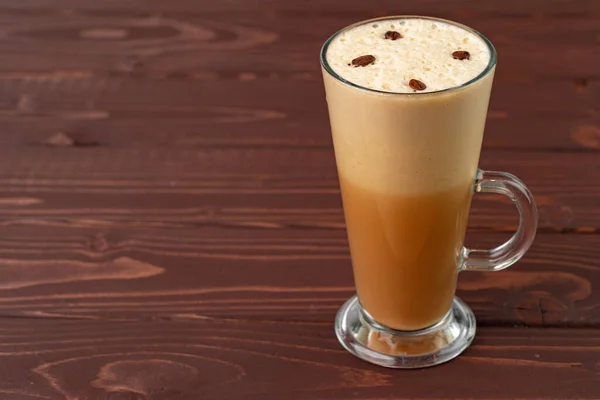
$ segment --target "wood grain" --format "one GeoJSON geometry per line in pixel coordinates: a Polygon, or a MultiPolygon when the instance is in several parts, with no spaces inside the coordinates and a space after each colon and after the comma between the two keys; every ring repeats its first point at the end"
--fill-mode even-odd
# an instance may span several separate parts
{"type": "Polygon", "coordinates": [[[373,367],[353,357],[340,347],[329,324],[268,323],[209,321],[157,323],[119,323],[72,321],[37,321],[35,331],[29,321],[13,320],[4,322],[1,330],[0,367],[4,378],[0,384],[0,392],[11,398],[73,399],[78,398],[111,399],[183,399],[200,398],[259,399],[284,397],[291,399],[426,399],[504,398],[507,392],[519,393],[519,399],[555,398],[558,388],[563,398],[573,398],[584,392],[591,399],[600,396],[598,365],[600,342],[597,330],[579,330],[482,328],[474,344],[463,356],[447,365],[427,370],[402,372],[373,367]],[[24,389],[16,384],[24,374],[33,384],[24,389]]]}
{"type": "MultiPolygon", "coordinates": [[[[4,127],[3,141],[10,143],[41,144],[61,131],[73,136],[75,145],[167,147],[212,146],[331,146],[319,68],[315,60],[325,37],[346,24],[374,13],[354,0],[345,13],[333,12],[337,7],[315,5],[315,10],[274,3],[254,13],[241,12],[248,5],[222,6],[221,12],[211,11],[214,6],[189,2],[171,5],[157,14],[134,12],[132,6],[113,3],[103,12],[85,3],[50,9],[39,6],[0,9],[2,25],[0,51],[12,56],[0,58],[0,118],[4,127]],[[280,93],[295,93],[282,103],[280,93]],[[51,58],[46,52],[65,55],[51,58]],[[328,12],[319,17],[317,10],[328,12]],[[304,24],[309,17],[314,23],[304,24]],[[188,7],[186,14],[180,7],[188,7]]],[[[484,7],[451,13],[445,3],[421,1],[419,7],[424,13],[431,9],[481,29],[493,40],[501,54],[485,144],[492,148],[530,150],[598,150],[600,84],[595,37],[600,34],[596,10],[585,11],[592,3],[583,2],[574,10],[558,12],[564,4],[546,12],[539,10],[530,18],[526,7],[494,13],[484,7]],[[552,46],[544,46],[545,41],[552,41],[552,46]]],[[[460,10],[460,1],[449,7],[460,10]]],[[[161,7],[146,5],[145,10],[161,7]]]]}
{"type": "MultiPolygon", "coordinates": [[[[338,308],[354,291],[346,238],[343,230],[248,228],[163,229],[108,229],[101,233],[93,228],[61,228],[48,226],[35,228],[21,227],[0,236],[0,268],[5,271],[0,289],[0,316],[135,320],[178,320],[215,319],[317,322],[331,325],[338,308]],[[20,265],[24,273],[18,275],[14,265],[20,265]],[[50,261],[36,261],[45,256],[50,261]]],[[[592,289],[599,278],[600,235],[566,235],[540,234],[526,257],[511,269],[497,273],[462,273],[459,283],[459,295],[472,306],[482,326],[577,327],[600,327],[598,293],[592,289]]],[[[506,240],[507,234],[472,232],[466,243],[472,248],[491,248],[506,240]]]]}
{"type": "MultiPolygon", "coordinates": [[[[36,199],[31,203],[16,205],[0,205],[0,223],[6,226],[28,224],[65,226],[142,227],[188,227],[208,225],[262,227],[307,227],[343,229],[343,216],[332,149],[286,149],[240,148],[204,149],[133,149],[90,147],[33,146],[6,154],[0,161],[0,199],[36,199]]],[[[533,191],[540,209],[540,232],[595,231],[600,228],[600,215],[597,210],[598,189],[591,183],[600,180],[600,167],[596,153],[529,153],[483,150],[481,168],[508,171],[522,178],[533,191]]],[[[473,206],[471,226],[483,230],[514,231],[517,223],[515,209],[505,197],[477,195],[473,206]]]]}
{"type": "MultiPolygon", "coordinates": [[[[450,0],[380,1],[193,0],[0,0],[0,399],[119,399],[293,399],[600,399],[600,293],[600,211],[600,106],[600,4],[596,0],[502,1],[450,0]],[[481,158],[481,168],[512,172],[522,178],[533,191],[540,210],[540,232],[528,255],[512,269],[497,273],[462,273],[458,293],[475,309],[480,327],[475,343],[460,359],[436,369],[402,372],[375,368],[349,355],[336,343],[331,326],[336,310],[354,290],[328,122],[317,55],[324,40],[337,29],[363,18],[403,13],[432,15],[462,22],[483,32],[495,45],[500,56],[481,158]]],[[[502,197],[477,195],[474,201],[467,244],[472,247],[492,247],[507,239],[518,223],[513,205],[502,197]]]]}
{"type": "MultiPolygon", "coordinates": [[[[10,148],[52,145],[51,138],[59,133],[70,137],[75,147],[153,148],[164,146],[168,148],[221,148],[225,147],[278,148],[331,148],[331,141],[320,71],[306,73],[300,78],[292,76],[276,78],[242,72],[231,77],[216,76],[212,79],[174,79],[149,76],[132,79],[94,77],[92,73],[80,77],[23,75],[18,77],[0,75],[0,120],[5,128],[1,143],[10,148]],[[295,93],[284,103],[278,98],[281,93],[295,93]]],[[[600,130],[600,83],[590,82],[580,89],[568,80],[508,82],[500,76],[492,97],[484,146],[491,149],[527,151],[554,151],[558,149],[578,151],[598,151],[599,147],[594,141],[600,130]]]]}

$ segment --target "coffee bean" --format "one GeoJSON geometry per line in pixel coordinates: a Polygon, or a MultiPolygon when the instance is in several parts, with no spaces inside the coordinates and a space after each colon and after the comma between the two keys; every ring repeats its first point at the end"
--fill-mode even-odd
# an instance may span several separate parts
{"type": "Polygon", "coordinates": [[[403,38],[403,37],[399,32],[393,31],[387,31],[384,36],[385,39],[390,39],[393,41],[403,38]]]}
{"type": "Polygon", "coordinates": [[[452,53],[452,55],[454,59],[463,60],[469,60],[470,58],[470,53],[467,51],[456,51],[452,53]]]}
{"type": "Polygon", "coordinates": [[[352,60],[351,64],[355,67],[363,67],[371,64],[375,61],[375,57],[371,55],[363,55],[352,60]]]}
{"type": "Polygon", "coordinates": [[[411,79],[409,82],[409,86],[413,89],[419,91],[425,90],[426,89],[426,85],[424,83],[420,81],[415,79],[411,79]]]}

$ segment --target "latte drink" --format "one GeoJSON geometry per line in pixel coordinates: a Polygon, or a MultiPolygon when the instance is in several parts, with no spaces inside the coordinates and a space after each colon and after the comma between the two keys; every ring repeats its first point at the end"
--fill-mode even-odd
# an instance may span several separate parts
{"type": "Polygon", "coordinates": [[[490,65],[491,49],[480,36],[459,25],[426,18],[403,17],[366,22],[342,31],[333,37],[324,48],[324,79],[358,298],[365,312],[382,326],[402,331],[412,331],[427,328],[441,320],[452,306],[474,184],[476,176],[494,70],[490,65]]]}

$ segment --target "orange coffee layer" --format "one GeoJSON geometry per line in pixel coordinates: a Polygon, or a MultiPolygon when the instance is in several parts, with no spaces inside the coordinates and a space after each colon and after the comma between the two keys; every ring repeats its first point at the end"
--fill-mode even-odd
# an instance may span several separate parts
{"type": "Polygon", "coordinates": [[[343,200],[357,291],[362,306],[379,323],[398,330],[416,330],[428,327],[439,321],[450,309],[456,286],[459,261],[466,229],[473,185],[469,184],[436,193],[409,197],[379,193],[359,187],[340,176],[343,200]]]}

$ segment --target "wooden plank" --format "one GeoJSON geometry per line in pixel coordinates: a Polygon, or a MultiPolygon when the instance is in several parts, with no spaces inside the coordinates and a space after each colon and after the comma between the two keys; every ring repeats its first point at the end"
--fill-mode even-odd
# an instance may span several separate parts
{"type": "MultiPolygon", "coordinates": [[[[4,155],[0,161],[0,196],[4,197],[5,206],[0,205],[0,217],[6,225],[53,222],[59,224],[104,224],[107,228],[135,224],[142,226],[198,226],[217,224],[228,226],[261,226],[267,224],[343,229],[343,218],[332,149],[272,149],[268,148],[178,149],[162,149],[71,146],[28,146],[4,155]],[[33,199],[19,204],[19,198],[33,199]]],[[[528,153],[486,150],[482,153],[481,168],[509,171],[522,178],[532,190],[540,207],[540,230],[562,232],[580,229],[593,232],[600,228],[600,215],[597,211],[597,188],[592,184],[600,178],[599,158],[596,154],[554,153],[550,156],[543,153],[528,153]]],[[[501,196],[477,196],[474,200],[471,227],[508,231],[515,230],[516,213],[511,203],[501,196]]]]}
{"type": "MultiPolygon", "coordinates": [[[[261,228],[230,227],[193,229],[177,229],[158,224],[156,228],[145,228],[132,224],[128,227],[114,227],[103,224],[56,224],[49,222],[31,227],[3,227],[0,237],[0,266],[3,276],[0,286],[0,316],[81,318],[88,319],[200,319],[223,318],[238,320],[289,321],[331,323],[339,307],[353,292],[352,274],[344,230],[298,229],[266,224],[261,228]]],[[[543,234],[538,236],[531,250],[521,262],[511,269],[497,273],[462,273],[459,282],[459,295],[472,306],[482,326],[543,326],[600,327],[598,308],[600,293],[591,289],[600,278],[600,235],[554,235],[543,234]]],[[[506,240],[507,235],[471,232],[467,241],[469,247],[490,248],[506,240]]]]}
{"type": "MultiPolygon", "coordinates": [[[[125,1],[107,0],[100,2],[93,0],[31,0],[24,2],[17,0],[2,0],[2,6],[14,10],[37,12],[50,12],[54,10],[73,9],[96,11],[104,11],[108,13],[123,12],[183,12],[190,14],[204,12],[229,14],[254,12],[264,17],[270,15],[269,12],[282,12],[285,16],[300,12],[316,14],[325,13],[339,14],[371,11],[386,15],[395,15],[399,13],[397,2],[393,0],[380,0],[377,5],[359,0],[345,0],[341,5],[337,2],[323,2],[319,0],[304,0],[300,2],[291,2],[279,0],[264,0],[259,3],[245,0],[224,0],[217,2],[186,0],[175,0],[167,2],[160,0],[131,0],[125,1]]],[[[598,3],[594,0],[579,0],[567,3],[561,0],[545,0],[543,9],[535,2],[524,2],[517,0],[505,0],[501,2],[480,2],[476,0],[454,0],[450,2],[443,0],[418,0],[405,5],[401,9],[413,10],[418,8],[419,14],[454,13],[462,15],[469,15],[477,13],[496,15],[518,19],[533,14],[570,18],[582,16],[598,11],[598,3]]]]}
{"type": "MultiPolygon", "coordinates": [[[[331,148],[331,142],[326,105],[319,72],[285,74],[279,78],[239,72],[230,77],[216,76],[210,79],[116,78],[98,78],[84,74],[81,78],[58,73],[16,77],[0,81],[0,121],[4,130],[0,142],[7,148],[45,144],[55,135],[61,132],[71,137],[78,145],[87,146],[146,148],[268,147],[331,148]]],[[[493,93],[484,143],[484,148],[503,149],[517,149],[521,151],[598,151],[600,147],[600,115],[596,106],[600,101],[600,85],[593,81],[583,88],[576,87],[571,81],[509,82],[499,78],[493,93]]]]}
{"type": "MultiPolygon", "coordinates": [[[[4,71],[21,72],[51,70],[138,72],[167,69],[174,73],[222,71],[253,72],[302,71],[318,71],[316,55],[325,39],[339,29],[351,23],[374,16],[398,13],[397,7],[375,9],[370,5],[361,4],[355,11],[340,12],[339,7],[323,6],[313,9],[293,5],[280,13],[276,7],[255,8],[252,12],[243,12],[243,5],[213,12],[207,4],[189,3],[187,12],[153,12],[130,8],[89,11],[82,5],[62,9],[16,10],[9,8],[0,9],[0,20],[4,39],[0,44],[0,51],[11,56],[2,58],[0,65],[4,71]],[[64,57],[48,57],[59,53],[64,57]]],[[[598,54],[594,38],[598,33],[597,18],[600,12],[596,2],[569,12],[531,10],[511,12],[471,11],[459,10],[455,1],[449,6],[455,11],[445,10],[436,2],[430,5],[434,15],[458,20],[484,32],[497,46],[502,59],[504,73],[527,79],[598,79],[598,54]]],[[[406,8],[402,12],[427,13],[429,7],[406,8]]]]}
{"type": "Polygon", "coordinates": [[[600,356],[600,330],[580,330],[489,328],[480,329],[473,345],[464,355],[444,366],[418,371],[395,371],[374,367],[348,354],[336,341],[330,324],[265,324],[242,321],[207,320],[191,322],[151,323],[120,323],[48,320],[10,320],[2,322],[0,350],[1,392],[6,399],[65,399],[86,398],[103,399],[130,398],[181,399],[185,398],[228,399],[368,399],[443,399],[488,398],[535,399],[573,398],[597,398],[600,394],[600,381],[597,361],[600,356]]]}
{"type": "MultiPolygon", "coordinates": [[[[165,7],[176,14],[139,15],[130,4],[110,4],[109,11],[91,11],[93,4],[84,3],[70,4],[68,12],[52,10],[44,2],[0,10],[0,20],[5,36],[0,43],[0,121],[3,125],[2,143],[14,145],[43,143],[59,132],[66,132],[82,145],[169,147],[242,146],[288,146],[323,147],[331,145],[317,55],[323,40],[338,28],[363,16],[372,6],[352,1],[344,14],[336,7],[313,4],[314,10],[273,1],[268,6],[273,15],[254,8],[254,12],[241,12],[248,3],[230,2],[234,7],[182,1],[165,7]],[[284,18],[279,18],[276,10],[282,10],[284,18]],[[321,17],[317,8],[327,12],[321,17]],[[313,24],[304,23],[309,16],[313,24]]],[[[598,9],[592,2],[579,2],[578,12],[557,12],[565,6],[558,2],[550,13],[536,12],[534,18],[527,18],[533,9],[523,5],[513,9],[479,7],[460,18],[489,34],[501,54],[485,143],[485,147],[502,149],[598,151],[600,132],[600,117],[597,106],[600,94],[594,38],[600,33],[596,20],[598,9]]],[[[419,6],[449,11],[462,9],[454,3],[424,2],[419,6]]],[[[145,5],[144,9],[161,8],[159,4],[145,5]]]]}

